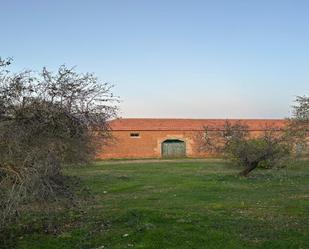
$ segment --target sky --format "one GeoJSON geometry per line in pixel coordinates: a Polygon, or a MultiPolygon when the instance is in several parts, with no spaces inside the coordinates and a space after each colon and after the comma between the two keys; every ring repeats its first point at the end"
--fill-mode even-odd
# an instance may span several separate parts
{"type": "Polygon", "coordinates": [[[72,0],[29,0],[25,1],[13,0],[0,0],[1,29],[0,34],[0,57],[13,57],[14,62],[10,69],[17,70],[28,69],[39,70],[45,66],[55,71],[59,65],[75,66],[78,72],[94,72],[102,82],[109,82],[115,85],[113,92],[121,98],[119,116],[124,117],[181,118],[284,118],[290,116],[295,95],[309,95],[309,0],[218,0],[214,1],[180,0],[108,0],[90,0],[86,1],[72,0]]]}

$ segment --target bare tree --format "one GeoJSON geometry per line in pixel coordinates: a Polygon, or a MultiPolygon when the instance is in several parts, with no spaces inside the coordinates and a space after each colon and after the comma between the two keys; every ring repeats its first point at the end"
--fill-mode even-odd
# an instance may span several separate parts
{"type": "Polygon", "coordinates": [[[258,137],[251,137],[247,125],[240,122],[232,123],[227,120],[223,128],[218,130],[211,130],[206,126],[203,132],[204,135],[200,141],[200,147],[202,151],[223,155],[227,157],[244,167],[244,170],[239,173],[243,176],[248,176],[248,174],[259,166],[270,168],[271,167],[282,166],[285,158],[290,154],[290,144],[285,134],[285,132],[275,127],[265,127],[265,132],[258,137]]]}
{"type": "Polygon", "coordinates": [[[297,155],[303,156],[307,156],[309,155],[309,151],[308,147],[309,143],[309,97],[305,96],[297,96],[295,102],[296,104],[292,106],[293,110],[293,114],[292,118],[289,119],[289,124],[286,131],[287,131],[287,135],[289,139],[293,141],[295,151],[297,155]]]}
{"type": "Polygon", "coordinates": [[[293,118],[299,121],[307,122],[308,124],[309,120],[309,97],[304,95],[305,96],[297,96],[295,101],[296,103],[293,107],[293,118]]]}
{"type": "Polygon", "coordinates": [[[227,120],[222,130],[212,129],[209,127],[205,127],[198,140],[200,144],[200,150],[211,153],[223,155],[235,161],[244,167],[244,170],[240,172],[240,175],[247,176],[250,172],[258,167],[270,168],[275,167],[281,167],[287,164],[288,158],[292,155],[302,155],[308,153],[309,125],[309,97],[305,96],[298,96],[295,101],[297,103],[293,107],[293,116],[286,120],[286,127],[283,129],[269,126],[264,128],[264,132],[257,137],[250,136],[248,128],[245,124],[239,122],[232,124],[227,120]]]}
{"type": "Polygon", "coordinates": [[[0,74],[0,195],[1,221],[2,228],[9,218],[18,211],[20,200],[35,200],[40,202],[56,198],[67,193],[67,189],[62,171],[65,165],[73,165],[88,162],[95,156],[97,150],[110,136],[108,120],[116,116],[118,98],[113,95],[112,90],[113,86],[107,83],[101,83],[93,73],[79,74],[72,68],[61,66],[55,74],[44,67],[41,73],[35,73],[31,71],[25,71],[18,73],[10,73],[6,67],[10,64],[11,60],[0,60],[1,69],[0,74]]]}

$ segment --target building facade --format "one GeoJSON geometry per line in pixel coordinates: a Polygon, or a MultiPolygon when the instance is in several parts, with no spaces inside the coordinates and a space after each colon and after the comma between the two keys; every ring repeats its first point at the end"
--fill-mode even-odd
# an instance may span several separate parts
{"type": "MultiPolygon", "coordinates": [[[[103,146],[97,157],[101,159],[140,158],[161,158],[184,157],[198,158],[210,156],[211,155],[200,150],[198,140],[206,126],[209,130],[222,130],[226,122],[224,119],[114,119],[110,123],[112,138],[107,144],[103,146]]],[[[257,136],[270,127],[281,129],[285,124],[285,120],[273,120],[248,119],[244,120],[228,120],[231,124],[239,122],[248,126],[250,135],[257,136]]]]}

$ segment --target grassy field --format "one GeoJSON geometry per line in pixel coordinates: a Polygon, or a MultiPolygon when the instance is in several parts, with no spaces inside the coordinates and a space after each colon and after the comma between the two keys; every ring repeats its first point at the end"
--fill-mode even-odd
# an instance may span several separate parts
{"type": "Polygon", "coordinates": [[[69,175],[79,176],[82,180],[82,184],[89,187],[89,196],[94,196],[93,200],[83,205],[84,212],[64,211],[57,211],[58,222],[61,226],[60,232],[46,234],[41,229],[19,237],[17,244],[19,249],[42,248],[46,249],[57,248],[82,248],[119,249],[132,248],[155,249],[194,249],[211,248],[215,249],[268,248],[286,249],[291,248],[309,248],[309,161],[297,162],[288,169],[279,170],[257,170],[247,179],[237,177],[238,170],[225,161],[215,160],[204,161],[120,163],[122,162],[96,162],[94,166],[80,168],[68,171],[69,175]]]}

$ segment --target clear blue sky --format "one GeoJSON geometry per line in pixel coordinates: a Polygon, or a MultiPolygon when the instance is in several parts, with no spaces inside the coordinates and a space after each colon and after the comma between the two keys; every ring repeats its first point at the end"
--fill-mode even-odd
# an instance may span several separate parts
{"type": "Polygon", "coordinates": [[[295,95],[309,94],[309,0],[216,0],[211,1],[151,0],[136,1],[132,0],[89,1],[30,0],[24,1],[12,0],[8,1],[0,0],[1,29],[0,36],[0,57],[12,56],[15,60],[14,69],[39,69],[44,66],[54,69],[59,65],[64,63],[70,66],[77,65],[77,70],[83,72],[88,71],[95,72],[102,80],[116,84],[114,92],[121,97],[121,116],[126,117],[240,118],[279,118],[288,116],[295,95]]]}

